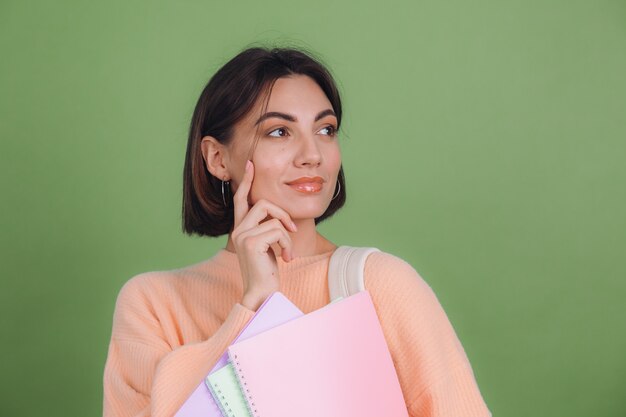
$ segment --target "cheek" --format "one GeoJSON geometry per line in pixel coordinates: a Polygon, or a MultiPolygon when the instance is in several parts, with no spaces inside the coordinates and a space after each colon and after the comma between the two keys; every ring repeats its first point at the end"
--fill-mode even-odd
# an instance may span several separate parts
{"type": "Polygon", "coordinates": [[[255,166],[255,173],[250,191],[250,200],[253,205],[261,199],[272,201],[272,187],[271,180],[279,177],[274,167],[263,164],[263,166],[255,166]]]}
{"type": "Polygon", "coordinates": [[[330,150],[327,155],[327,163],[329,167],[330,167],[338,173],[341,166],[341,153],[338,146],[335,148],[330,150]]]}

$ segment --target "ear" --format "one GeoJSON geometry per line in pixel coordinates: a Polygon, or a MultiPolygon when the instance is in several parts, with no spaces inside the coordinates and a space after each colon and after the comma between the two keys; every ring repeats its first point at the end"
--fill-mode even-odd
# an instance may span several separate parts
{"type": "Polygon", "coordinates": [[[206,136],[202,138],[201,145],[201,150],[207,169],[212,175],[222,180],[227,181],[231,178],[229,171],[226,165],[228,158],[227,148],[213,137],[211,136],[206,136]]]}

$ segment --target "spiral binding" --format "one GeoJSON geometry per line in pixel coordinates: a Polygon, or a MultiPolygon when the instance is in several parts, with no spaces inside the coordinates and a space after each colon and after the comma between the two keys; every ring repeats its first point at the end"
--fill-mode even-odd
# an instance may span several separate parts
{"type": "Polygon", "coordinates": [[[258,417],[258,412],[256,408],[255,404],[245,381],[245,377],[241,368],[240,369],[240,364],[237,360],[237,356],[235,353],[233,363],[234,367],[236,376],[242,391],[246,397],[247,401],[246,400],[246,405],[250,414],[254,417],[258,417]]]}
{"type": "Polygon", "coordinates": [[[232,409],[228,407],[228,403],[225,398],[220,388],[218,382],[209,384],[210,389],[214,392],[216,397],[220,397],[223,401],[214,401],[219,408],[220,412],[228,417],[236,417],[232,409]]]}

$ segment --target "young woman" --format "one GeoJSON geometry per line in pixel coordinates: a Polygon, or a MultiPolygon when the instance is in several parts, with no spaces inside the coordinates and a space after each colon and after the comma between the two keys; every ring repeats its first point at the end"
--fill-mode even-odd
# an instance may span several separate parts
{"type": "MultiPolygon", "coordinates": [[[[315,226],[342,207],[347,197],[338,136],[342,115],[341,100],[334,81],[328,70],[308,53],[290,48],[250,48],[235,56],[213,76],[197,101],[190,129],[183,179],[183,228],[186,233],[207,236],[229,235],[226,247],[207,260],[180,269],[142,273],[129,280],[120,291],[115,308],[112,333],[104,375],[104,416],[173,416],[263,302],[273,291],[281,291],[306,314],[330,303],[327,278],[328,260],[337,246],[319,233],[315,226]]],[[[368,257],[364,272],[365,285],[373,300],[396,368],[410,416],[491,416],[478,389],[469,360],[435,294],[410,264],[389,253],[375,252],[368,257]]]]}

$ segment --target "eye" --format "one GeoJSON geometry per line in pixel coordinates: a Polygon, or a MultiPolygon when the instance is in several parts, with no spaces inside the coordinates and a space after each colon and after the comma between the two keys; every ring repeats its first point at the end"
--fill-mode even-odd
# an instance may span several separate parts
{"type": "Polygon", "coordinates": [[[325,129],[328,132],[327,135],[332,137],[336,136],[337,132],[337,129],[332,125],[331,125],[324,127],[321,131],[322,133],[325,129]]]}
{"type": "Polygon", "coordinates": [[[268,133],[268,136],[275,137],[283,137],[283,135],[281,134],[276,135],[272,133],[279,132],[283,132],[286,136],[286,132],[287,132],[285,128],[278,128],[268,133]]]}

